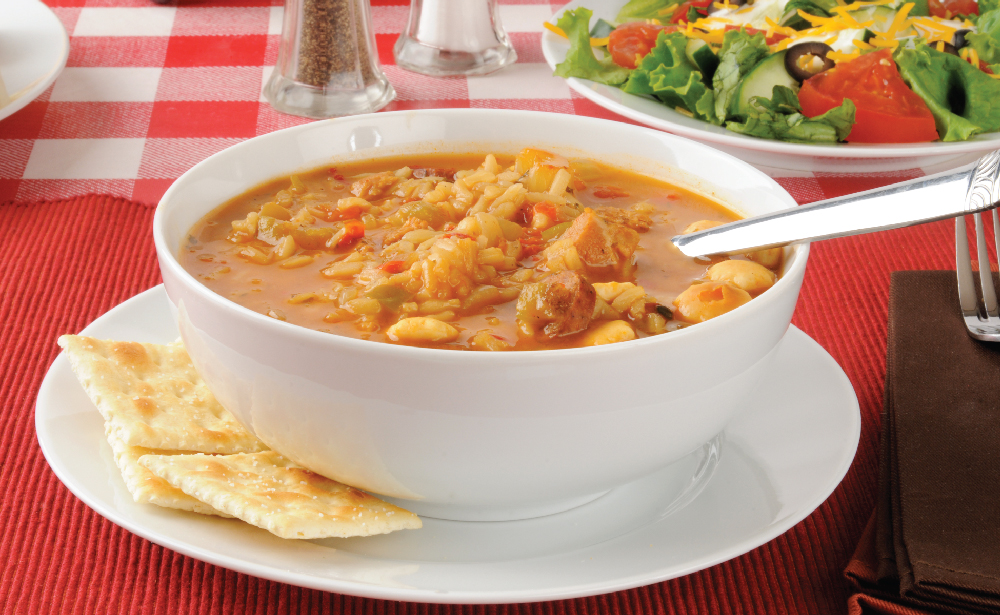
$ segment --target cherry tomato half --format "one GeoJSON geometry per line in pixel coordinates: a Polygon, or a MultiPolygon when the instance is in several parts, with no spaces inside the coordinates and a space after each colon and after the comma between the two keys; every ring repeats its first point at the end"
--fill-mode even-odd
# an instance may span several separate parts
{"type": "Polygon", "coordinates": [[[850,98],[856,107],[855,123],[846,141],[861,143],[906,143],[932,141],[938,138],[933,117],[925,102],[907,86],[900,76],[891,56],[890,50],[886,49],[864,55],[805,80],[798,95],[805,116],[814,117],[842,104],[845,98],[850,98]]]}
{"type": "Polygon", "coordinates": [[[677,26],[662,26],[649,24],[642,22],[633,22],[621,25],[612,32],[609,37],[608,49],[614,62],[620,66],[631,69],[635,68],[638,60],[646,56],[655,45],[657,37],[661,31],[672,32],[678,30],[677,26]]]}

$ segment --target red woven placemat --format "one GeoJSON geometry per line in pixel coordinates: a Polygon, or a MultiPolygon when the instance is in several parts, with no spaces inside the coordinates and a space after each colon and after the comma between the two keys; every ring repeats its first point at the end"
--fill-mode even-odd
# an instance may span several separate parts
{"type": "Polygon", "coordinates": [[[0,507],[0,613],[397,613],[523,613],[584,615],[598,613],[846,613],[848,588],[841,575],[873,507],[877,473],[878,426],[883,384],[889,273],[897,269],[953,269],[954,239],[950,221],[814,245],[794,322],[831,353],[849,375],[861,402],[862,434],[857,456],[843,483],[819,509],[784,535],[739,558],[683,578],[604,596],[539,604],[499,606],[439,606],[389,602],[349,597],[258,579],[194,560],[150,543],[104,520],[72,495],[49,470],[35,439],[33,407],[42,378],[58,352],[55,340],[60,333],[76,332],[118,303],[160,282],[151,236],[152,206],[107,197],[89,196],[64,201],[0,205],[0,507]]]}

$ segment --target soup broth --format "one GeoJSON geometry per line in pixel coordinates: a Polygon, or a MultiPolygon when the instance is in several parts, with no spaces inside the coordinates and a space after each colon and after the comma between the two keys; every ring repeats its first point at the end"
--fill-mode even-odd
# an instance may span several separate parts
{"type": "Polygon", "coordinates": [[[711,200],[675,185],[587,160],[569,159],[529,148],[514,156],[475,154],[408,156],[337,165],[270,181],[227,202],[193,226],[178,256],[183,267],[214,292],[261,314],[323,332],[381,342],[466,350],[537,350],[601,344],[666,333],[712,317],[748,301],[775,282],[781,251],[766,251],[743,258],[692,259],[678,252],[669,239],[690,228],[704,228],[736,219],[735,215],[711,200]],[[729,271],[718,274],[716,265],[730,262],[729,271]]]}

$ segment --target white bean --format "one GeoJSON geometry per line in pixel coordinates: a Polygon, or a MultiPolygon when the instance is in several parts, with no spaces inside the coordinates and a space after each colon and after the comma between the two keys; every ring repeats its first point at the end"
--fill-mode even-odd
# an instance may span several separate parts
{"type": "Polygon", "coordinates": [[[409,317],[401,320],[390,327],[387,331],[387,335],[391,340],[406,343],[445,343],[455,341],[459,334],[458,330],[446,322],[426,317],[409,317]]]}

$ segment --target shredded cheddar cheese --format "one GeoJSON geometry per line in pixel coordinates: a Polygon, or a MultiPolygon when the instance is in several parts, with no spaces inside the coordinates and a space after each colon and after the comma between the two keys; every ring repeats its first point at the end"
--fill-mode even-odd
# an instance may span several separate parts
{"type": "Polygon", "coordinates": [[[980,59],[975,49],[970,46],[962,48],[959,52],[959,57],[978,69],[980,64],[980,59]]]}
{"type": "Polygon", "coordinates": [[[832,51],[827,54],[827,57],[833,60],[837,63],[846,62],[855,59],[860,56],[860,52],[848,53],[843,53],[832,51]]]}
{"type": "Polygon", "coordinates": [[[766,17],[765,21],[768,26],[769,31],[791,37],[799,34],[799,31],[792,28],[781,26],[770,17],[766,17]]]}
{"type": "MultiPolygon", "coordinates": [[[[555,34],[564,38],[568,38],[565,32],[557,26],[548,22],[543,22],[543,27],[544,27],[555,34]]],[[[590,38],[590,45],[594,47],[603,47],[608,45],[609,37],[604,37],[602,38],[590,38]]]]}
{"type": "Polygon", "coordinates": [[[876,36],[869,41],[872,46],[882,48],[888,48],[895,49],[899,44],[898,40],[894,39],[888,39],[880,36],[876,36]]]}
{"type": "Polygon", "coordinates": [[[889,29],[886,33],[887,37],[895,38],[897,32],[903,29],[906,24],[909,12],[914,8],[915,4],[911,2],[903,5],[897,12],[889,29]]]}
{"type": "MultiPolygon", "coordinates": [[[[744,25],[762,30],[770,41],[777,34],[783,38],[770,46],[775,53],[803,41],[822,41],[836,49],[827,56],[837,64],[858,58],[861,53],[877,49],[897,49],[901,44],[915,37],[921,37],[940,51],[944,49],[944,43],[950,43],[959,27],[936,17],[909,15],[915,6],[915,2],[906,2],[896,10],[891,22],[887,25],[868,9],[892,5],[899,0],[878,0],[849,3],[845,0],[838,0],[829,17],[813,15],[800,9],[795,14],[810,25],[801,31],[781,25],[774,15],[762,15],[752,19],[746,15],[755,9],[749,4],[738,6],[731,0],[713,0],[713,6],[728,13],[702,17],[692,22],[681,19],[678,24],[679,32],[692,39],[700,39],[717,49],[723,42],[727,26],[744,25]],[[873,33],[867,42],[860,38],[861,32],[868,29],[873,33]]],[[[960,53],[962,58],[978,67],[980,60],[973,49],[966,47],[960,53]]],[[[665,17],[672,15],[680,4],[674,2],[656,13],[665,17]]],[[[606,47],[609,42],[609,37],[589,39],[592,47],[606,47]]],[[[565,32],[547,21],[544,26],[559,36],[566,37],[565,32]]],[[[661,20],[646,18],[645,23],[662,25],[661,20]]],[[[963,20],[964,27],[975,27],[967,20],[963,20]]]]}

